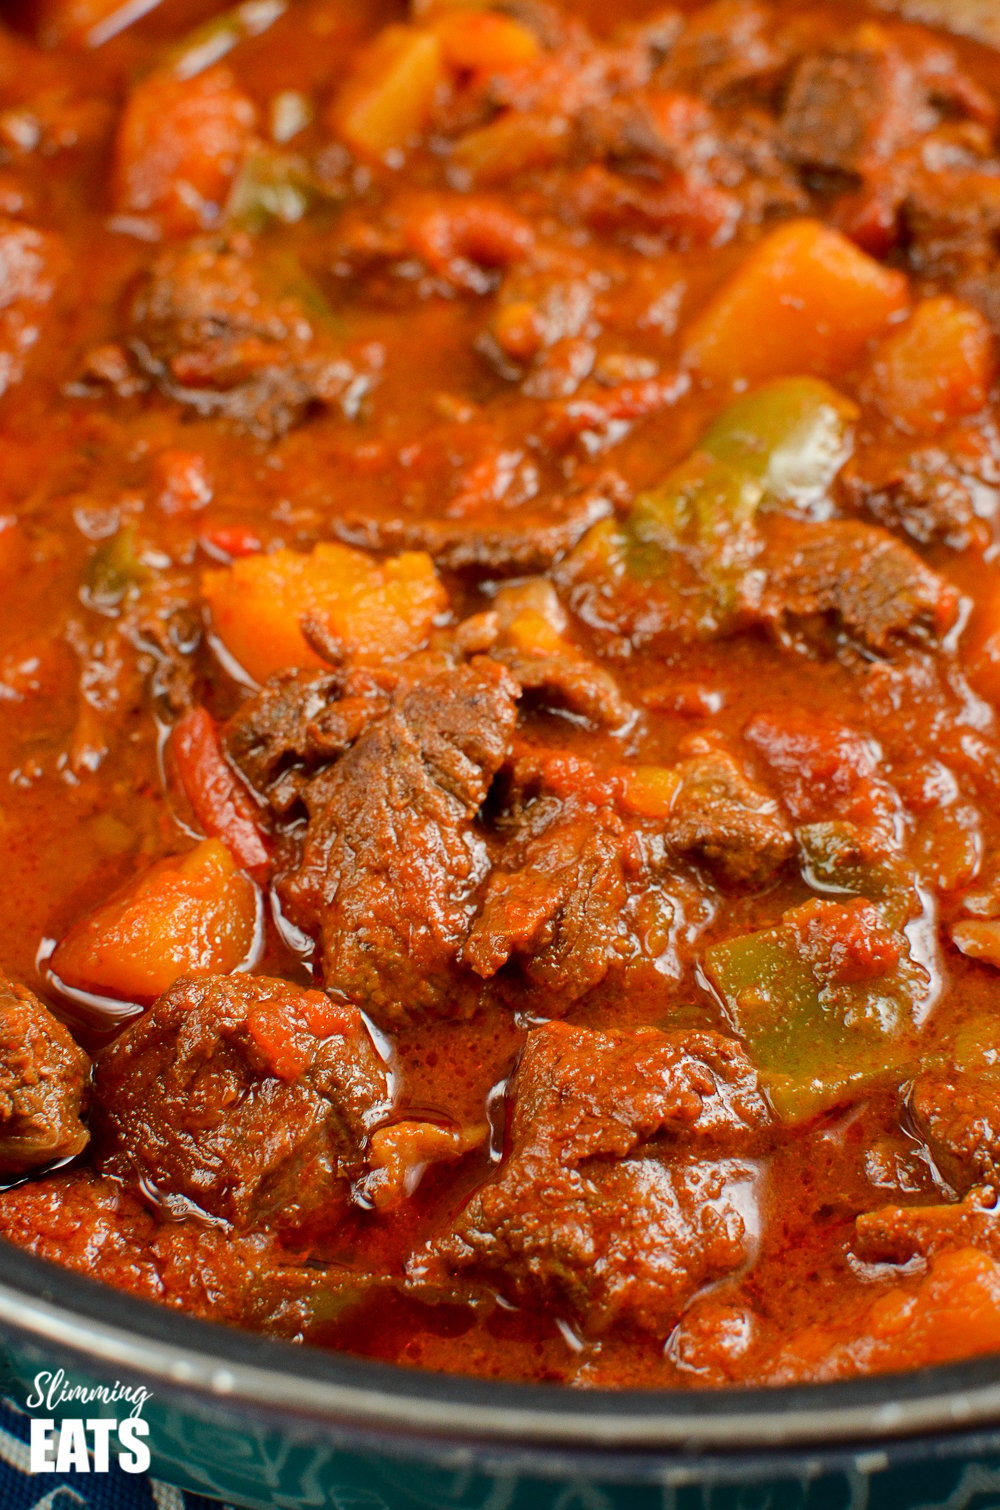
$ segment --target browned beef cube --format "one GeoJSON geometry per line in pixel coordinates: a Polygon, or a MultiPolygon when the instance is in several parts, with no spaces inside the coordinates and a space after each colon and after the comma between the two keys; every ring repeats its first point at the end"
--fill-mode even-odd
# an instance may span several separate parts
{"type": "Polygon", "coordinates": [[[504,852],[501,866],[491,876],[480,915],[476,919],[464,951],[464,959],[483,979],[493,977],[510,959],[519,958],[528,981],[552,994],[550,1006],[564,1009],[601,981],[628,950],[628,928],[624,912],[627,896],[622,853],[627,835],[622,821],[609,809],[596,810],[585,803],[563,806],[542,802],[537,804],[504,852]]]}
{"type": "Polygon", "coordinates": [[[808,54],[796,66],[780,123],[784,148],[791,160],[805,167],[832,170],[863,176],[890,156],[903,142],[929,123],[921,115],[919,96],[904,62],[888,52],[850,47],[808,54]]]}
{"type": "Polygon", "coordinates": [[[90,1063],[67,1029],[30,991],[0,976],[0,1174],[16,1175],[49,1162],[79,1153],[89,1139],[81,1118],[90,1075],[90,1063]]]}
{"type": "Polygon", "coordinates": [[[731,886],[763,885],[771,881],[795,850],[793,836],[775,801],[761,788],[751,782],[734,758],[721,750],[708,749],[680,763],[677,769],[680,781],[677,797],[664,831],[669,850],[693,855],[710,868],[721,883],[731,886]]]}
{"type": "Polygon", "coordinates": [[[387,1109],[386,1075],[358,1011],[276,979],[236,975],[181,980],[99,1056],[96,1086],[100,1115],[95,1127],[101,1169],[150,1190],[181,1216],[195,1209],[245,1228],[268,1227],[292,1230],[306,1225],[335,1226],[350,1198],[349,1183],[362,1171],[365,1136],[387,1109]]]}
{"type": "Polygon", "coordinates": [[[134,1192],[113,1179],[83,1169],[27,1183],[0,1195],[0,1235],[27,1250],[124,1291],[177,1308],[189,1314],[251,1327],[298,1341],[304,1340],[315,1312],[313,1296],[327,1313],[352,1297],[355,1278],[338,1266],[296,1263],[270,1233],[237,1234],[222,1224],[158,1214],[148,1194],[134,1192]]]}
{"type": "Polygon", "coordinates": [[[263,265],[249,238],[234,237],[227,241],[195,241],[165,250],[152,264],[137,291],[131,306],[132,346],[141,365],[168,395],[204,415],[219,415],[267,440],[279,436],[301,420],[312,406],[340,402],[351,408],[365,390],[372,375],[358,372],[344,356],[320,296],[299,270],[263,265]]]}
{"type": "Polygon", "coordinates": [[[855,522],[836,520],[820,524],[777,518],[771,525],[766,558],[767,579],[760,604],[761,617],[781,633],[796,623],[828,620],[852,640],[883,655],[905,640],[940,638],[955,621],[959,597],[946,581],[926,566],[914,552],[880,528],[855,522]]]}
{"type": "Polygon", "coordinates": [[[531,1031],[508,1091],[510,1111],[506,1153],[495,1177],[478,1190],[451,1230],[411,1261],[411,1278],[417,1286],[446,1292],[455,1275],[488,1282],[521,1305],[548,1307],[593,1333],[617,1322],[667,1335],[687,1301],[705,1284],[738,1269],[751,1257],[755,1147],[770,1117],[753,1068],[737,1044],[714,1033],[602,1032],[553,1023],[531,1031]]]}
{"type": "Polygon", "coordinates": [[[300,865],[283,881],[282,898],[291,920],[319,937],[326,987],[386,1022],[401,1022],[425,1014],[454,1015],[464,1010],[454,966],[475,912],[476,893],[488,870],[487,846],[474,821],[508,749],[516,714],[517,686],[497,663],[481,658],[468,666],[441,671],[400,690],[395,702],[336,763],[321,771],[304,791],[309,820],[300,865]]]}
{"type": "Polygon", "coordinates": [[[995,1184],[1000,1180],[1000,1076],[990,1070],[980,1072],[952,1067],[946,1070],[926,1070],[915,1079],[909,1098],[909,1108],[916,1130],[926,1143],[941,1173],[958,1192],[965,1192],[974,1186],[986,1183],[995,1184]]]}

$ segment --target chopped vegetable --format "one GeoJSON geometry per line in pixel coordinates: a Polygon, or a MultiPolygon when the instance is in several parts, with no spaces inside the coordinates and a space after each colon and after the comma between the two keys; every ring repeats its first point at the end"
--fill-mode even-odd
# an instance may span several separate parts
{"type": "Polygon", "coordinates": [[[370,1138],[369,1157],[370,1172],[363,1184],[364,1197],[379,1211],[394,1209],[413,1194],[428,1167],[439,1162],[456,1160],[487,1141],[489,1129],[485,1124],[476,1124],[470,1127],[444,1126],[428,1121],[414,1119],[397,1122],[378,1129],[370,1138]]]}
{"type": "Polygon", "coordinates": [[[165,991],[183,974],[230,973],[246,962],[252,953],[257,933],[258,895],[252,882],[238,869],[224,844],[210,838],[182,857],[163,860],[75,925],[54,950],[50,966],[59,980],[72,987],[117,996],[137,1002],[151,1001],[165,991]]]}
{"type": "Polygon", "coordinates": [[[301,632],[305,620],[323,637],[324,648],[352,659],[396,660],[423,645],[436,618],[447,607],[447,599],[430,557],[422,552],[406,552],[380,563],[363,553],[338,544],[319,544],[309,556],[289,550],[241,557],[226,569],[205,572],[203,590],[216,634],[244,671],[259,682],[287,667],[319,666],[324,662],[301,632]]]}
{"type": "Polygon", "coordinates": [[[270,865],[270,846],[261,811],[250,792],[226,759],[214,721],[204,708],[196,707],[184,715],[175,726],[168,741],[167,754],[198,824],[208,836],[222,840],[240,867],[260,879],[270,865]]]}
{"type": "Polygon", "coordinates": [[[970,958],[1000,969],[1000,919],[971,918],[961,921],[952,927],[952,939],[956,946],[962,953],[970,958]]]}
{"type": "Polygon", "coordinates": [[[811,219],[790,222],[767,236],[715,296],[688,331],[685,345],[687,361],[714,382],[756,381],[783,374],[808,372],[824,376],[840,374],[856,364],[869,344],[907,304],[907,280],[903,274],[883,267],[838,233],[811,219]]]}
{"type": "Polygon", "coordinates": [[[440,39],[431,31],[393,24],[383,31],[359,61],[356,72],[344,86],[331,111],[331,126],[356,153],[379,160],[405,151],[427,123],[437,93],[444,80],[444,61],[440,39]]]}
{"type": "Polygon", "coordinates": [[[756,527],[759,510],[788,503],[807,505],[822,499],[848,454],[855,406],[822,381],[810,378],[774,380],[732,404],[712,423],[694,454],[673,470],[658,488],[638,495],[623,526],[603,520],[585,539],[575,559],[581,565],[589,558],[603,575],[616,575],[625,593],[630,579],[656,589],[657,598],[668,604],[675,625],[695,634],[714,634],[737,612],[742,581],[761,545],[756,527]]]}
{"type": "Polygon", "coordinates": [[[237,86],[227,67],[215,67],[191,79],[161,72],[149,75],[134,87],[122,115],[116,142],[112,193],[116,208],[124,214],[151,217],[163,232],[174,237],[192,234],[217,224],[243,156],[249,147],[255,121],[255,107],[237,86]]]}
{"type": "Polygon", "coordinates": [[[622,769],[622,788],[621,805],[628,811],[647,818],[662,819],[669,816],[676,802],[683,780],[676,768],[647,764],[622,769]]]}
{"type": "Polygon", "coordinates": [[[524,171],[548,166],[561,160],[569,148],[572,137],[564,117],[519,111],[512,111],[482,126],[467,132],[456,141],[451,153],[451,162],[467,174],[472,184],[479,185],[499,184],[524,171]]]}
{"type": "Polygon", "coordinates": [[[960,1071],[991,1076],[995,1079],[1000,1073],[1000,1035],[996,1018],[992,1016],[976,1016],[962,1026],[956,1034],[949,1061],[960,1071]]]}
{"type": "Polygon", "coordinates": [[[897,1078],[913,1049],[914,1018],[928,986],[927,974],[909,958],[906,937],[888,926],[878,910],[862,899],[845,904],[816,899],[786,914],[777,927],[720,942],[707,950],[702,964],[708,980],[718,994],[731,1025],[766,1074],[772,1101],[782,1119],[799,1123],[860,1094],[883,1080],[897,1078]]]}
{"type": "Polygon", "coordinates": [[[320,194],[318,183],[304,159],[296,154],[259,144],[246,155],[233,185],[226,209],[226,218],[231,223],[257,233],[271,223],[294,224],[304,218],[320,194]]]}
{"type": "Polygon", "coordinates": [[[289,1002],[279,997],[266,997],[251,1006],[246,1019],[247,1030],[267,1065],[278,1078],[290,1083],[304,1074],[315,1052],[315,1041],[350,1034],[354,1021],[351,1010],[318,992],[307,992],[298,997],[293,1032],[289,1031],[289,1002]]]}
{"type": "Polygon", "coordinates": [[[905,324],[881,341],[873,354],[869,386],[872,396],[887,416],[915,435],[932,434],[950,422],[982,410],[997,372],[995,342],[990,326],[979,311],[952,298],[943,296],[921,301],[905,324]]]}
{"type": "Polygon", "coordinates": [[[719,462],[734,467],[761,484],[764,504],[783,503],[807,505],[821,500],[850,454],[851,428],[859,413],[857,406],[820,379],[803,377],[776,380],[765,384],[727,407],[703,436],[699,449],[719,462]]]}
{"type": "Polygon", "coordinates": [[[82,587],[82,596],[87,605],[102,613],[113,614],[128,597],[139,589],[150,577],[150,570],[143,562],[138,552],[136,527],[130,523],[98,546],[86,565],[82,587]]]}
{"type": "Polygon", "coordinates": [[[860,896],[873,903],[890,926],[901,927],[916,910],[915,880],[912,870],[883,842],[848,820],[833,820],[805,825],[796,831],[805,879],[817,890],[836,894],[860,896]]]}
{"type": "Polygon", "coordinates": [[[660,489],[637,497],[625,526],[627,568],[631,575],[644,582],[655,582],[659,593],[677,598],[676,615],[679,621],[688,615],[699,633],[712,633],[737,609],[738,587],[757,550],[756,516],[764,495],[760,482],[750,473],[714,460],[700,451],[675,470],[660,489]]]}
{"type": "Polygon", "coordinates": [[[513,18],[487,10],[456,10],[446,13],[437,20],[433,29],[440,41],[444,60],[451,67],[459,70],[500,72],[532,60],[540,50],[538,40],[533,32],[513,18]]]}

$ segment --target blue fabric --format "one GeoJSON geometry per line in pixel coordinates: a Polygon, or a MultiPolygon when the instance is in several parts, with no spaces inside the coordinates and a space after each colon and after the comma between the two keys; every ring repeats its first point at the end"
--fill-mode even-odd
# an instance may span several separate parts
{"type": "Polygon", "coordinates": [[[158,1483],[148,1475],[128,1475],[114,1464],[107,1473],[31,1474],[28,1470],[29,1417],[0,1399],[0,1507],[4,1510],[221,1510],[220,1503],[158,1483]]]}

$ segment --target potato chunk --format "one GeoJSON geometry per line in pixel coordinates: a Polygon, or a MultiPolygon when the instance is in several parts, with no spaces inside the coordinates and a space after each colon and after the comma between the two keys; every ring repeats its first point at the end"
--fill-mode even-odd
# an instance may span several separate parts
{"type": "Polygon", "coordinates": [[[448,601],[428,554],[408,551],[381,564],[361,552],[336,544],[320,544],[308,555],[286,550],[243,557],[225,569],[206,572],[202,586],[216,632],[226,649],[249,675],[260,682],[279,670],[319,666],[324,663],[301,632],[306,621],[347,658],[379,661],[400,659],[419,648],[448,601]]]}
{"type": "Polygon", "coordinates": [[[257,929],[258,895],[252,882],[238,869],[223,843],[207,839],[186,855],[163,860],[76,924],[58,945],[51,959],[52,971],[67,985],[139,1002],[149,1001],[166,991],[179,976],[230,972],[246,961],[253,948],[257,929]]]}

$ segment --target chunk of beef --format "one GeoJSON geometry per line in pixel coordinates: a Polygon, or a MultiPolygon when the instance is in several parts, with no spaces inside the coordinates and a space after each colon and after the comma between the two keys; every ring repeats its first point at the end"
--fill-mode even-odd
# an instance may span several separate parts
{"type": "Polygon", "coordinates": [[[538,699],[547,705],[565,708],[599,725],[618,730],[634,716],[634,710],[622,694],[613,675],[582,654],[566,636],[568,619],[550,580],[535,578],[500,590],[490,611],[473,617],[459,627],[457,639],[468,654],[474,650],[486,651],[510,670],[524,693],[538,694],[538,699]]]}
{"type": "Polygon", "coordinates": [[[242,1325],[297,1341],[305,1340],[318,1302],[328,1315],[340,1295],[347,1302],[358,1279],[336,1266],[303,1265],[283,1250],[271,1233],[240,1234],[197,1219],[160,1219],[141,1198],[112,1179],[81,1171],[30,1182],[0,1195],[0,1234],[20,1247],[116,1288],[206,1319],[242,1325]]]}
{"type": "Polygon", "coordinates": [[[931,278],[952,279],[977,268],[987,268],[995,252],[995,238],[1000,227],[1000,178],[991,172],[968,168],[953,168],[936,172],[928,170],[912,178],[903,210],[905,225],[910,244],[910,257],[916,272],[931,278]]]}
{"type": "Polygon", "coordinates": [[[463,950],[463,960],[480,976],[487,980],[516,957],[526,977],[564,1009],[598,985],[630,948],[624,912],[627,896],[623,849],[628,839],[623,821],[609,808],[595,808],[585,802],[567,803],[542,799],[532,805],[525,823],[505,850],[488,883],[482,907],[463,950]]]}
{"type": "Polygon", "coordinates": [[[226,752],[251,785],[279,813],[286,813],[297,801],[310,771],[344,753],[375,718],[386,710],[396,678],[360,670],[346,672],[291,670],[276,674],[238,709],[222,731],[226,752]]]}
{"type": "Polygon", "coordinates": [[[243,1228],[269,1227],[288,1231],[308,1224],[335,1225],[349,1201],[349,1183],[362,1172],[365,1136],[387,1108],[386,1074],[357,1011],[273,978],[238,976],[182,979],[99,1056],[97,1063],[95,1137],[101,1170],[155,1192],[166,1207],[184,1216],[193,1208],[243,1228]]]}
{"type": "Polygon", "coordinates": [[[279,887],[289,918],[319,937],[326,987],[385,1022],[462,1010],[454,967],[474,913],[476,892],[488,868],[486,846],[473,821],[507,752],[516,716],[517,687],[501,666],[481,658],[464,667],[440,672],[401,690],[391,706],[337,763],[320,772],[303,790],[309,821],[299,864],[279,887]]]}
{"type": "Polygon", "coordinates": [[[592,524],[614,512],[610,489],[600,488],[561,500],[551,499],[543,512],[522,507],[483,523],[475,520],[401,519],[376,520],[348,514],[331,522],[337,539],[360,548],[396,551],[414,549],[427,551],[440,569],[476,576],[496,578],[531,574],[546,571],[576,545],[592,524]]]}
{"type": "Polygon", "coordinates": [[[865,176],[934,123],[934,114],[927,110],[912,72],[898,54],[882,49],[847,45],[805,55],[794,69],[781,119],[781,141],[790,159],[800,166],[865,176]]]}
{"type": "Polygon", "coordinates": [[[909,1111],[916,1131],[926,1144],[940,1172],[958,1192],[965,1192],[975,1185],[1000,1183],[1000,1073],[990,1065],[981,1069],[952,1066],[944,1070],[928,1069],[919,1074],[913,1083],[908,1100],[909,1111]]]}
{"type": "Polygon", "coordinates": [[[67,1030],[31,992],[0,975],[0,1175],[10,1176],[80,1152],[88,1141],[88,1132],[81,1120],[90,1073],[89,1059],[67,1030]]]}
{"type": "Polygon", "coordinates": [[[991,168],[951,168],[914,174],[902,206],[901,217],[910,264],[916,273],[945,287],[981,310],[996,328],[1000,330],[1000,280],[996,264],[997,241],[1000,236],[1000,176],[991,168]]]}
{"type": "Polygon", "coordinates": [[[634,711],[624,697],[611,673],[582,656],[573,654],[537,655],[502,647],[493,652],[495,658],[506,666],[525,694],[536,694],[545,705],[564,708],[600,726],[616,729],[627,723],[634,711]]]}
{"type": "Polygon", "coordinates": [[[147,685],[153,698],[161,700],[166,711],[174,716],[185,713],[195,702],[195,675],[193,657],[202,640],[204,625],[201,610],[189,583],[162,576],[143,586],[143,590],[123,601],[117,620],[118,631],[138,652],[153,661],[147,685]]]}
{"type": "Polygon", "coordinates": [[[889,1206],[861,1214],[856,1221],[857,1249],[868,1262],[906,1264],[916,1257],[928,1258],[939,1252],[972,1247],[1000,1259],[1000,1218],[992,1191],[974,1192],[961,1201],[917,1206],[889,1206]]]}
{"type": "Polygon", "coordinates": [[[59,284],[66,272],[68,261],[63,243],[55,236],[0,217],[0,396],[22,378],[32,349],[36,344],[59,284]]]}
{"type": "Polygon", "coordinates": [[[770,7],[745,0],[715,0],[693,12],[658,73],[657,82],[668,88],[685,90],[719,104],[735,104],[751,99],[768,99],[786,59],[774,35],[770,7]]]}
{"type": "Polygon", "coordinates": [[[963,431],[949,447],[929,444],[914,448],[875,448],[854,458],[841,476],[849,501],[866,510],[885,528],[903,532],[922,545],[945,545],[956,550],[987,546],[991,538],[991,523],[1000,511],[1000,466],[991,446],[973,432],[963,431]]]}
{"type": "Polygon", "coordinates": [[[132,347],[142,367],[170,397],[204,415],[219,415],[263,438],[276,438],[302,419],[313,405],[339,402],[351,412],[371,382],[372,373],[359,370],[342,354],[322,299],[301,271],[264,263],[248,238],[232,237],[225,241],[194,241],[165,250],[152,262],[131,303],[132,347]]]}
{"type": "Polygon", "coordinates": [[[678,764],[679,788],[664,830],[668,849],[700,858],[724,884],[754,886],[768,883],[795,851],[794,839],[776,802],[762,789],[750,781],[735,759],[723,751],[707,748],[678,764]]]}
{"type": "Polygon", "coordinates": [[[507,1093],[510,1110],[506,1155],[494,1178],[477,1191],[450,1231],[411,1260],[410,1276],[417,1285],[447,1287],[449,1276],[468,1275],[496,1286],[520,1304],[550,1307],[594,1334],[617,1322],[666,1335],[686,1302],[703,1285],[741,1267],[749,1259],[753,1240],[745,1217],[753,1203],[753,1167],[748,1157],[770,1117],[752,1066],[736,1043],[712,1033],[595,1032],[556,1023],[531,1031],[507,1093]]]}
{"type": "Polygon", "coordinates": [[[910,549],[879,528],[851,521],[832,521],[822,524],[775,518],[770,524],[766,560],[766,579],[759,607],[761,617],[783,636],[808,621],[832,621],[841,632],[870,651],[888,655],[903,639],[938,639],[954,624],[959,603],[958,593],[910,549]]]}

